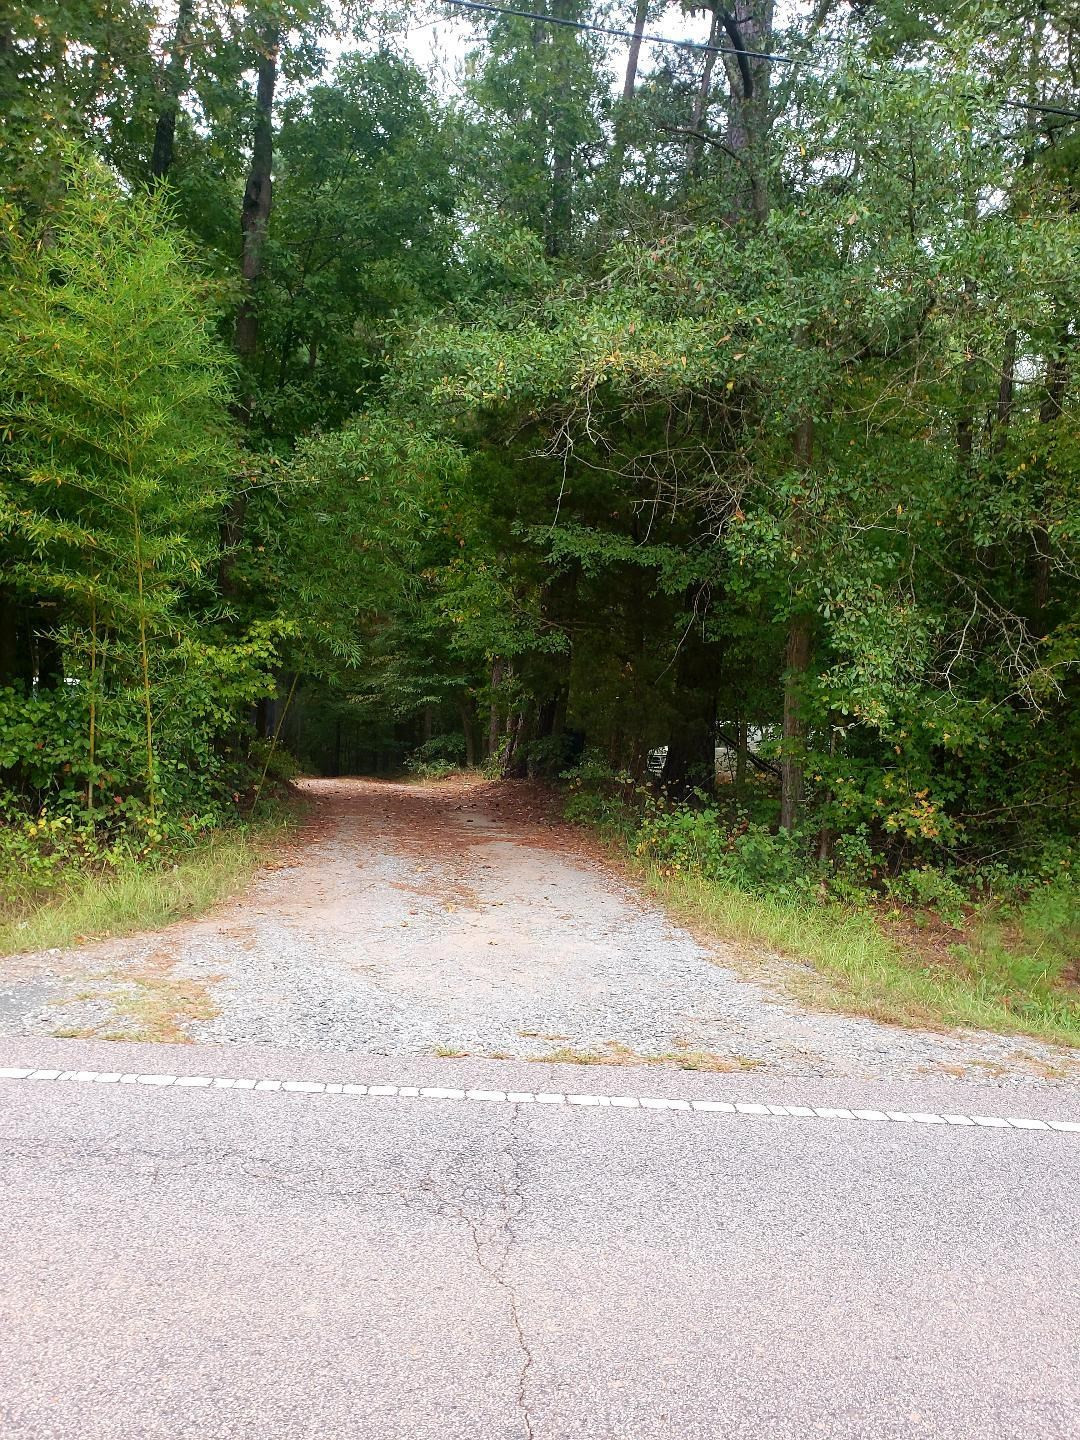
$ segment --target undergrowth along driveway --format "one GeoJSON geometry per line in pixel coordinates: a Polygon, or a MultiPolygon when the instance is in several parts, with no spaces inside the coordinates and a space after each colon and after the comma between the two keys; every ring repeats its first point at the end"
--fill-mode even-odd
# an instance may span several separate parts
{"type": "Polygon", "coordinates": [[[1080,1047],[1080,996],[1075,987],[1026,982],[1024,956],[990,955],[984,960],[975,946],[958,943],[951,963],[921,953],[916,945],[904,945],[883,932],[871,910],[839,905],[824,906],[748,895],[694,875],[668,874],[643,866],[644,881],[672,914],[697,930],[751,950],[767,948],[804,965],[788,973],[787,982],[792,995],[806,1002],[904,1027],[944,1029],[962,1027],[1011,1035],[1034,1036],[1063,1046],[1080,1047]]]}
{"type": "Polygon", "coordinates": [[[272,826],[214,832],[188,849],[150,861],[125,856],[116,864],[76,866],[72,864],[46,882],[35,886],[14,886],[8,903],[0,907],[0,957],[81,944],[88,940],[119,937],[203,913],[229,894],[245,887],[282,833],[280,823],[272,826]]]}

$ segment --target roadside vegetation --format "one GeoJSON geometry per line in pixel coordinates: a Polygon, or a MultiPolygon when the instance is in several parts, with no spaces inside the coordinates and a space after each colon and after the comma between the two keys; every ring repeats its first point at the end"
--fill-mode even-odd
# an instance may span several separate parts
{"type": "Polygon", "coordinates": [[[590,827],[634,868],[671,915],[710,938],[731,942],[753,956],[774,953],[806,964],[786,977],[801,999],[902,1026],[965,1027],[1032,1035],[1067,1045],[1080,1045],[1080,894],[1071,850],[1053,847],[1028,873],[1000,866],[906,868],[891,874],[885,856],[873,853],[864,835],[854,835],[827,861],[814,855],[815,835],[777,832],[750,820],[747,806],[761,805],[761,794],[724,805],[702,794],[691,804],[668,804],[653,788],[634,787],[626,777],[604,777],[594,768],[570,779],[566,817],[590,827]]]}
{"type": "Polygon", "coordinates": [[[28,827],[17,834],[26,841],[20,854],[9,831],[0,878],[0,956],[69,946],[161,927],[204,911],[245,887],[259,864],[272,854],[286,833],[285,823],[279,819],[252,826],[233,825],[213,831],[181,847],[173,845],[148,852],[134,849],[124,840],[104,845],[96,835],[74,833],[60,822],[41,822],[51,827],[50,839],[28,827]]]}

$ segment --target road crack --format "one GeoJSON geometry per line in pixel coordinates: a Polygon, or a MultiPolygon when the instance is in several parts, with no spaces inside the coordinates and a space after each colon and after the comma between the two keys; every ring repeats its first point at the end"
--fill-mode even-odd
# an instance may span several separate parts
{"type": "MultiPolygon", "coordinates": [[[[431,1195],[438,1213],[456,1218],[463,1224],[470,1238],[477,1266],[505,1294],[509,1318],[521,1359],[515,1398],[522,1420],[525,1440],[535,1440],[536,1433],[529,1403],[529,1379],[534,1360],[523,1322],[520,1298],[508,1274],[510,1258],[518,1240],[517,1226],[524,1217],[523,1167],[517,1130],[521,1107],[514,1105],[504,1132],[504,1145],[498,1157],[498,1170],[500,1213],[496,1221],[492,1221],[487,1198],[482,1191],[476,1193],[473,1209],[468,1208],[469,1194],[464,1188],[458,1199],[440,1193],[430,1175],[421,1180],[421,1188],[431,1195]]],[[[451,1164],[466,1162],[468,1153],[461,1153],[451,1164]]]]}

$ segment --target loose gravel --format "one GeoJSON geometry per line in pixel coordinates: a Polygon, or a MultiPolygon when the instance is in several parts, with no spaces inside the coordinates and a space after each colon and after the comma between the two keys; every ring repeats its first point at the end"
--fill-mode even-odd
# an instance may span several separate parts
{"type": "Polygon", "coordinates": [[[602,861],[579,850],[568,828],[501,806],[483,786],[405,785],[356,780],[305,781],[313,805],[311,828],[285,865],[259,873],[249,893],[202,919],[127,939],[18,959],[0,986],[0,1035],[80,1035],[156,1039],[162,1021],[192,1040],[400,1056],[465,1054],[504,1058],[655,1062],[800,1076],[890,1079],[952,1075],[1005,1085],[1057,1083],[1080,1088],[1072,1053],[1032,1040],[978,1033],[940,1034],[898,1029],[864,1019],[808,1010],[784,995],[785,972],[799,968],[767,955],[758,960],[722,946],[707,947],[669,919],[602,861]]]}

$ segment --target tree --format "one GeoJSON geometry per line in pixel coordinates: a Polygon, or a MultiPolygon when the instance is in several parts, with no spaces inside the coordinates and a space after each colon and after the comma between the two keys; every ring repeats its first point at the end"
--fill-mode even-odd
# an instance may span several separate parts
{"type": "Polygon", "coordinates": [[[162,94],[155,128],[150,167],[152,178],[158,182],[166,176],[173,162],[176,128],[180,102],[188,79],[189,54],[194,36],[195,0],[178,0],[175,25],[162,78],[162,94]]]}
{"type": "MultiPolygon", "coordinates": [[[[485,53],[475,57],[467,92],[468,148],[479,196],[491,197],[499,210],[517,219],[542,236],[550,258],[565,254],[571,247],[591,189],[591,157],[600,147],[609,100],[600,66],[600,49],[589,36],[566,27],[502,16],[491,25],[485,53]]],[[[589,12],[576,0],[551,0],[551,14],[562,19],[583,19],[589,12]]]]}
{"type": "Polygon", "coordinates": [[[260,407],[273,434],[280,436],[345,421],[364,395],[374,394],[384,369],[387,327],[406,328],[412,315],[429,310],[451,294],[455,228],[452,218],[456,189],[451,172],[452,148],[443,117],[418,69],[386,51],[342,57],[332,80],[305,90],[284,106],[277,143],[281,193],[264,273],[260,407]]]}
{"type": "MultiPolygon", "coordinates": [[[[20,470],[0,596],[0,667],[28,703],[81,704],[85,669],[115,647],[141,691],[137,613],[144,605],[151,691],[198,661],[199,638],[237,681],[198,734],[242,754],[243,704],[272,649],[307,736],[341,766],[368,755],[489,753],[508,768],[561,770],[583,747],[612,772],[644,778],[666,748],[663,782],[684,798],[713,782],[715,738],[738,749],[739,802],[820,854],[862,828],[895,866],[930,855],[992,852],[1065,826],[1077,667],[1076,355],[1076,16],[1057,0],[986,15],[945,3],[808,6],[784,21],[768,0],[708,9],[713,50],[644,45],[648,27],[678,32],[679,18],[636,3],[618,12],[633,34],[625,64],[605,38],[554,21],[590,24],[600,13],[575,1],[478,23],[457,98],[446,101],[396,45],[390,18],[378,9],[329,72],[320,45],[331,19],[321,6],[257,3],[227,10],[185,1],[164,31],[135,3],[82,12],[17,10],[0,35],[0,170],[23,211],[15,231],[45,247],[66,243],[62,141],[77,134],[118,176],[104,222],[157,185],[156,233],[184,232],[185,312],[234,341],[242,375],[234,401],[244,451],[210,486],[219,498],[167,532],[197,552],[197,569],[174,575],[165,553],[142,573],[149,592],[107,622],[83,586],[95,550],[17,528],[50,497],[50,524],[83,517],[77,484],[41,491],[20,470]]],[[[150,708],[152,750],[178,754],[162,727],[202,705],[174,688],[175,703],[150,708]]]]}
{"type": "Polygon", "coordinates": [[[90,808],[107,774],[120,801],[133,785],[154,825],[165,799],[192,787],[181,757],[196,754],[204,766],[215,730],[231,720],[237,695],[251,696],[266,684],[254,650],[215,646],[204,639],[219,510],[234,455],[227,419],[230,366],[205,321],[205,292],[158,199],[124,195],[100,164],[75,159],[67,168],[63,207],[46,234],[40,226],[22,234],[16,214],[6,213],[3,262],[9,304],[0,320],[4,490],[0,514],[9,580],[18,594],[48,608],[48,637],[58,645],[67,688],[57,702],[65,715],[75,703],[83,728],[67,761],[65,791],[83,794],[90,808]],[[184,694],[183,713],[170,713],[184,694]]]}

